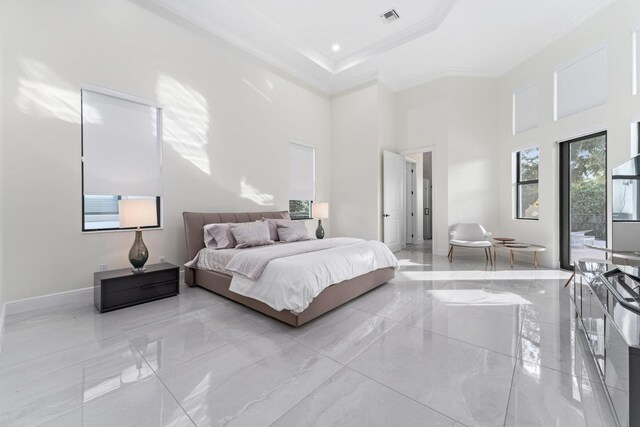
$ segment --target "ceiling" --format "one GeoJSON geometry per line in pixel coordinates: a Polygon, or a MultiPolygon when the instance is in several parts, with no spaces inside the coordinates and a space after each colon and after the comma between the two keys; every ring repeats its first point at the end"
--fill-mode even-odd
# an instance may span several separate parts
{"type": "Polygon", "coordinates": [[[147,0],[159,6],[161,10],[210,32],[247,51],[324,92],[333,94],[378,78],[396,91],[446,75],[500,76],[616,0],[393,0],[205,0],[147,0]],[[380,15],[393,8],[401,18],[390,23],[385,22],[380,15]]]}

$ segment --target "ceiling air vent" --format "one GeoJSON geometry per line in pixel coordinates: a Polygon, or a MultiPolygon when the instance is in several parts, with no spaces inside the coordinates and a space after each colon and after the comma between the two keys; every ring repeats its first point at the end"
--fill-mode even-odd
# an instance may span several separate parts
{"type": "Polygon", "coordinates": [[[397,12],[393,9],[391,9],[380,16],[382,20],[386,23],[390,23],[400,18],[397,12]]]}

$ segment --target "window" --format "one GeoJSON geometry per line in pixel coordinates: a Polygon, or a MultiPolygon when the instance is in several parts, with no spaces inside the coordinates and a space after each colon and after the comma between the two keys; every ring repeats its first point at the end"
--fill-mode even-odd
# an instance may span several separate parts
{"type": "Polygon", "coordinates": [[[162,144],[161,109],[124,95],[83,89],[81,93],[82,97],[82,163],[83,231],[115,230],[120,229],[118,209],[118,200],[149,198],[156,200],[157,224],[147,228],[158,228],[161,224],[161,152],[162,144]]]}
{"type": "Polygon", "coordinates": [[[315,149],[310,147],[295,143],[289,143],[289,150],[290,172],[289,212],[292,219],[307,219],[311,218],[311,204],[315,197],[315,149]]]}
{"type": "Polygon", "coordinates": [[[539,85],[536,83],[520,91],[513,94],[513,135],[538,127],[538,111],[539,85]]]}
{"type": "Polygon", "coordinates": [[[516,153],[516,214],[517,219],[537,220],[539,216],[538,179],[539,150],[536,146],[535,148],[520,151],[516,153]]]}
{"type": "Polygon", "coordinates": [[[308,200],[289,200],[289,212],[292,219],[311,219],[311,206],[312,202],[308,200]]]}
{"type": "Polygon", "coordinates": [[[558,70],[555,74],[555,120],[563,118],[598,106],[606,103],[608,95],[608,71],[607,48],[602,47],[574,61],[570,64],[558,70]]]}
{"type": "Polygon", "coordinates": [[[632,87],[633,95],[638,95],[638,87],[640,83],[640,30],[633,32],[632,46],[633,44],[633,85],[632,87]]]}

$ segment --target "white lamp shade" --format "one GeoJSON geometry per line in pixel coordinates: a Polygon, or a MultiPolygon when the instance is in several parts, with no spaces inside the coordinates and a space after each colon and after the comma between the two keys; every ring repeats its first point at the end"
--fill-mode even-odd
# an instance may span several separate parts
{"type": "Polygon", "coordinates": [[[119,219],[121,228],[152,226],[158,225],[155,199],[132,199],[130,200],[119,200],[119,219]]]}
{"type": "Polygon", "coordinates": [[[323,219],[328,218],[329,212],[329,204],[327,203],[314,202],[313,204],[312,202],[312,218],[317,219],[323,219]]]}

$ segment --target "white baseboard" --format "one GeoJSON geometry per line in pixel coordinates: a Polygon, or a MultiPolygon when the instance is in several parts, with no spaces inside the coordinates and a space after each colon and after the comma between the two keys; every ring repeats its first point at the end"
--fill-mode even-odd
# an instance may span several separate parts
{"type": "MultiPolygon", "coordinates": [[[[55,307],[64,305],[68,309],[74,309],[88,307],[94,305],[94,291],[93,287],[89,287],[79,289],[51,294],[3,303],[0,307],[0,350],[1,352],[4,332],[5,317],[8,315],[55,307]]],[[[179,283],[180,287],[184,285],[184,270],[180,270],[179,283]]]]}
{"type": "MultiPolygon", "coordinates": [[[[5,315],[21,313],[64,305],[71,309],[94,305],[94,291],[93,287],[88,287],[79,289],[51,294],[30,298],[7,302],[4,305],[4,311],[5,315]]],[[[180,270],[179,284],[184,284],[184,270],[180,270]]]]}
{"type": "Polygon", "coordinates": [[[79,308],[93,305],[93,286],[85,288],[57,293],[36,297],[18,300],[5,303],[5,315],[16,314],[63,305],[73,308],[79,308]]]}

